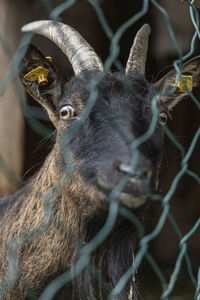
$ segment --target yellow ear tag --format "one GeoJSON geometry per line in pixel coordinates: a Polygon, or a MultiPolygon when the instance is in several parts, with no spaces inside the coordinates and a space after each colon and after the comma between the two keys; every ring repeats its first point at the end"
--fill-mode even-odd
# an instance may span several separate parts
{"type": "Polygon", "coordinates": [[[52,57],[48,56],[44,57],[50,62],[52,62],[52,57]]]}
{"type": "MultiPolygon", "coordinates": [[[[185,80],[185,83],[189,91],[192,91],[193,83],[193,79],[191,75],[182,75],[184,80],[185,80]]],[[[186,88],[182,80],[181,78],[176,85],[174,80],[173,85],[174,86],[177,86],[176,91],[177,92],[187,92],[186,88]]]]}
{"type": "Polygon", "coordinates": [[[24,80],[25,79],[32,82],[37,81],[40,86],[46,86],[48,84],[48,80],[47,78],[49,71],[48,69],[41,67],[37,67],[37,68],[31,71],[24,76],[24,80]]]}

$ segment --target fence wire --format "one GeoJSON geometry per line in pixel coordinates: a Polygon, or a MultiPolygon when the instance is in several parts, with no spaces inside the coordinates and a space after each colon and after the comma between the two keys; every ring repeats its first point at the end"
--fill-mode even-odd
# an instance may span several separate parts
{"type": "MultiPolygon", "coordinates": [[[[182,178],[186,173],[200,185],[200,176],[189,169],[189,162],[199,140],[200,136],[200,128],[197,130],[187,151],[184,148],[174,136],[170,129],[166,127],[164,129],[166,135],[179,150],[182,160],[180,169],[172,181],[170,188],[165,195],[151,195],[152,201],[156,201],[160,203],[162,211],[156,226],[152,232],[146,235],[144,226],[134,213],[123,207],[120,207],[116,200],[117,196],[123,189],[129,180],[129,176],[124,176],[117,186],[109,195],[108,200],[110,202],[108,216],[104,225],[92,240],[82,248],[80,257],[75,268],[67,270],[62,274],[56,277],[45,289],[39,298],[41,300],[49,300],[53,298],[59,290],[81,272],[90,262],[90,257],[94,250],[102,244],[111,232],[115,225],[119,215],[123,216],[137,228],[139,239],[139,247],[135,255],[133,264],[124,274],[110,293],[108,299],[116,299],[131,278],[136,277],[140,269],[142,262],[146,259],[152,268],[154,274],[158,277],[162,290],[159,298],[163,300],[172,299],[175,288],[185,260],[188,272],[187,279],[191,281],[194,288],[193,299],[200,300],[200,264],[198,267],[198,274],[194,271],[188,251],[188,242],[192,235],[200,230],[200,217],[195,223],[193,227],[183,236],[175,218],[171,212],[171,200],[182,178]],[[174,264],[174,268],[169,279],[165,274],[150,252],[149,248],[151,241],[155,240],[161,232],[168,219],[177,235],[179,242],[180,251],[174,264]]],[[[147,14],[150,4],[156,7],[157,11],[163,15],[173,44],[177,52],[178,59],[173,62],[173,66],[177,72],[176,83],[180,78],[184,81],[181,71],[181,67],[184,62],[193,55],[195,47],[195,41],[200,38],[199,25],[199,14],[194,1],[184,0],[185,5],[188,5],[192,22],[195,30],[192,38],[189,52],[184,55],[176,40],[168,13],[159,3],[159,1],[151,0],[144,0],[142,6],[141,10],[121,25],[114,34],[112,30],[99,2],[95,0],[88,0],[88,2],[94,10],[101,26],[110,41],[110,52],[104,64],[104,73],[96,77],[90,84],[90,93],[86,110],[82,114],[80,121],[76,123],[62,141],[62,147],[66,162],[68,163],[71,156],[70,164],[67,163],[66,171],[66,175],[69,179],[73,171],[73,158],[67,146],[70,141],[74,136],[89,115],[96,102],[98,97],[97,86],[103,77],[114,65],[118,70],[122,71],[122,65],[119,59],[120,47],[120,42],[123,35],[128,29],[147,14]]],[[[45,214],[41,219],[37,227],[19,238],[15,238],[9,242],[7,246],[8,252],[8,265],[6,271],[1,280],[0,285],[0,297],[4,300],[4,296],[11,286],[13,286],[17,280],[19,272],[19,263],[17,253],[20,248],[24,245],[31,244],[33,240],[50,226],[54,212],[51,199],[62,189],[62,182],[56,189],[52,187],[42,200],[45,206],[45,214]]],[[[21,66],[21,61],[32,38],[32,34],[25,34],[18,51],[15,54],[12,61],[12,70],[0,83],[0,95],[4,92],[13,81],[17,79],[21,66]]],[[[131,169],[133,172],[137,164],[138,154],[138,147],[150,138],[154,132],[158,121],[158,111],[157,102],[162,94],[157,94],[153,99],[151,104],[153,115],[151,123],[147,131],[131,144],[131,150],[134,155],[131,162],[131,169]]],[[[49,18],[58,21],[63,21],[62,13],[74,5],[78,1],[74,0],[64,1],[55,7],[51,0],[41,0],[42,3],[49,15],[49,18]]],[[[34,130],[45,136],[49,133],[49,129],[42,125],[38,120],[26,119],[34,130]]],[[[6,167],[2,157],[0,161],[1,168],[14,183],[17,180],[10,169],[6,167]]],[[[194,96],[193,92],[188,91],[190,97],[196,105],[196,109],[200,110],[200,101],[194,96]]],[[[7,49],[5,37],[0,37],[1,48],[7,49]]],[[[175,91],[175,86],[170,92],[171,94],[175,91]]],[[[34,295],[30,295],[30,299],[35,299],[34,295]]],[[[21,94],[22,103],[24,103],[23,95],[21,94]]],[[[23,110],[28,114],[28,109],[23,110]]],[[[157,299],[153,297],[149,299],[157,299]]]]}

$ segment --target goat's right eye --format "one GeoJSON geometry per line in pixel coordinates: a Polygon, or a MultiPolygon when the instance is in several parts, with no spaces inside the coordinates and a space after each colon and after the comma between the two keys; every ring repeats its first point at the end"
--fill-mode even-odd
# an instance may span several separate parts
{"type": "Polygon", "coordinates": [[[160,116],[160,124],[162,125],[166,125],[167,121],[167,117],[168,118],[166,113],[165,112],[161,112],[163,113],[160,113],[159,118],[160,116]]]}
{"type": "Polygon", "coordinates": [[[71,118],[74,117],[75,113],[75,111],[73,107],[69,105],[68,105],[61,107],[60,112],[60,116],[61,118],[66,120],[71,118]]]}

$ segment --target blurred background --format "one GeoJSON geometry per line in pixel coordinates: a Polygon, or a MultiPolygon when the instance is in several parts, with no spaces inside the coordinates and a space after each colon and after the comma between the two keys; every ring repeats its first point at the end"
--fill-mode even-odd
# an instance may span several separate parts
{"type": "MultiPolygon", "coordinates": [[[[52,129],[46,115],[32,99],[28,98],[26,106],[22,101],[23,91],[16,79],[8,84],[8,76],[12,75],[11,60],[19,45],[22,38],[21,26],[35,20],[54,18],[58,15],[61,5],[70,6],[59,15],[60,20],[76,29],[93,47],[104,62],[109,55],[110,40],[105,33],[94,9],[90,1],[34,0],[0,0],[0,117],[0,196],[7,195],[13,192],[40,167],[51,147],[48,137],[44,138],[33,125],[33,118],[38,119],[44,127],[52,129]],[[27,104],[31,114],[24,113],[27,109],[27,104]]],[[[139,27],[147,21],[151,26],[152,30],[150,38],[146,73],[149,80],[154,82],[161,78],[170,68],[174,60],[178,58],[178,54],[170,37],[164,14],[151,1],[149,7],[148,12],[124,33],[120,41],[120,51],[119,60],[125,66],[133,39],[139,27]]],[[[183,175],[170,202],[170,211],[181,231],[182,235],[188,234],[200,216],[200,185],[191,176],[183,175]]],[[[159,3],[168,14],[177,42],[184,54],[189,52],[195,29],[191,19],[189,8],[189,1],[173,0],[160,0],[159,3]]],[[[178,104],[174,111],[168,126],[187,152],[200,123],[200,112],[194,102],[189,98],[178,104]]],[[[162,231],[150,244],[150,252],[164,273],[168,280],[174,268],[175,262],[180,252],[178,235],[168,219],[162,231]]],[[[142,9],[142,1],[103,0],[98,2],[111,29],[115,33],[120,26],[135,14],[142,9]]],[[[176,174],[180,171],[182,158],[176,146],[166,137],[166,144],[160,177],[159,193],[164,196],[168,191],[176,174]]],[[[144,260],[139,273],[139,285],[144,299],[160,299],[161,287],[148,262],[144,260]]],[[[72,76],[72,70],[70,64],[58,49],[43,37],[35,36],[32,42],[47,56],[52,56],[54,63],[67,80],[72,76]]],[[[194,289],[189,279],[186,264],[183,263],[178,283],[170,299],[193,299],[194,289]]],[[[195,276],[200,265],[200,228],[198,228],[188,241],[188,252],[195,276]]],[[[156,225],[162,212],[162,205],[155,201],[145,210],[145,234],[152,232],[156,225]]],[[[200,142],[198,141],[189,163],[189,169],[200,176],[200,142]]],[[[200,44],[197,40],[192,56],[199,55],[200,44]]],[[[199,88],[193,93],[200,102],[199,88]]]]}

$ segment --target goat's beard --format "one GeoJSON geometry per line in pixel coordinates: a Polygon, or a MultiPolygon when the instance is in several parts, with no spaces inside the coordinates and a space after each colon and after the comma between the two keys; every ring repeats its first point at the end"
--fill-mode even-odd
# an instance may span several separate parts
{"type": "MultiPolygon", "coordinates": [[[[114,229],[105,240],[90,256],[90,261],[85,269],[77,276],[73,280],[73,295],[72,299],[97,300],[106,299],[119,280],[130,267],[133,263],[134,255],[134,243],[135,245],[137,235],[134,226],[125,220],[120,221],[116,225],[114,229]]],[[[81,232],[79,242],[76,248],[72,261],[72,268],[75,268],[76,264],[80,257],[81,250],[87,242],[88,243],[96,235],[103,225],[105,221],[105,217],[99,216],[85,224],[83,232],[81,232]]],[[[135,282],[132,277],[127,283],[122,292],[118,295],[117,299],[121,300],[134,299],[134,300],[138,299],[137,294],[137,290],[135,282]],[[131,296],[130,295],[130,290],[132,291],[131,296]]]]}

